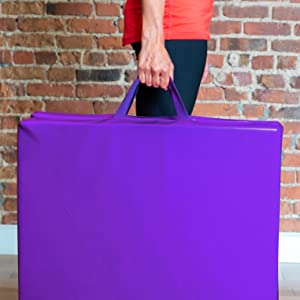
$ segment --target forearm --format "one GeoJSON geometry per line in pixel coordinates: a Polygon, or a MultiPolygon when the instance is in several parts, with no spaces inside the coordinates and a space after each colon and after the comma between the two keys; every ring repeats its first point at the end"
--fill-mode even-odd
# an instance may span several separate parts
{"type": "Polygon", "coordinates": [[[164,38],[163,31],[163,22],[164,8],[165,0],[142,0],[142,43],[157,42],[163,42],[164,38]]]}

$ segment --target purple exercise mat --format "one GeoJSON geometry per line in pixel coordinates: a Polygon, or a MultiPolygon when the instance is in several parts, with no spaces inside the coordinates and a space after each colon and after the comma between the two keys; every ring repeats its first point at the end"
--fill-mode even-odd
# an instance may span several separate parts
{"type": "Polygon", "coordinates": [[[278,250],[282,125],[274,121],[248,121],[189,116],[172,80],[168,87],[178,115],[170,117],[140,117],[127,115],[140,82],[136,78],[116,114],[94,115],[36,112],[28,119],[21,121],[18,128],[18,185],[19,295],[21,300],[276,300],[278,296],[278,250]]]}

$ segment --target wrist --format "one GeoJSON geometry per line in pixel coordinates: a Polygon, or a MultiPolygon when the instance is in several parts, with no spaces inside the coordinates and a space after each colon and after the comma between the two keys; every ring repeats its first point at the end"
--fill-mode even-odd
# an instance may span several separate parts
{"type": "Polygon", "coordinates": [[[141,40],[142,44],[164,44],[164,35],[162,30],[159,30],[151,28],[151,29],[144,30],[142,31],[141,40]]]}

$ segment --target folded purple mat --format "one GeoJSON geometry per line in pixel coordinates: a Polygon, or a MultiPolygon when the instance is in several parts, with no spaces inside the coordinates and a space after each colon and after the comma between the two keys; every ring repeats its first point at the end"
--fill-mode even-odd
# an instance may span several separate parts
{"type": "Polygon", "coordinates": [[[28,119],[21,121],[18,128],[18,176],[19,300],[276,300],[278,296],[278,249],[281,148],[283,130],[280,123],[272,121],[231,120],[188,115],[174,83],[170,81],[169,88],[177,113],[171,117],[140,117],[127,115],[140,81],[136,78],[116,114],[89,115],[43,112],[36,112],[28,119]]]}

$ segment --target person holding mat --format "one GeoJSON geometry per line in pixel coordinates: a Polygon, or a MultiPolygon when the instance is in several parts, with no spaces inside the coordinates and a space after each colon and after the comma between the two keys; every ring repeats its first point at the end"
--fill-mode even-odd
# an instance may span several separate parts
{"type": "Polygon", "coordinates": [[[193,111],[202,77],[205,70],[207,54],[207,42],[210,38],[209,26],[213,12],[213,0],[127,0],[124,9],[124,31],[122,39],[123,46],[130,44],[135,51],[138,62],[138,77],[141,83],[136,95],[136,116],[164,116],[175,115],[175,110],[170,96],[167,90],[170,76],[172,78],[183,100],[189,115],[193,111]]]}

